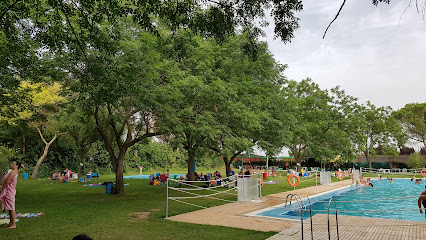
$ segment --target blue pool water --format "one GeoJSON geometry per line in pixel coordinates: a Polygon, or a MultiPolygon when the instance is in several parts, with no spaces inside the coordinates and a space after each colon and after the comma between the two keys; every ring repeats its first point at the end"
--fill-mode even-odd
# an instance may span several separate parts
{"type": "MultiPolygon", "coordinates": [[[[149,176],[151,175],[133,175],[131,176],[125,176],[122,178],[127,179],[149,179],[149,176]]],[[[176,175],[177,180],[178,178],[179,180],[180,176],[185,176],[185,174],[170,174],[170,178],[174,179],[176,175]]]]}
{"type": "MultiPolygon", "coordinates": [[[[346,215],[368,217],[405,220],[418,221],[425,221],[425,214],[420,214],[419,210],[410,210],[412,209],[418,209],[417,201],[418,197],[425,188],[426,180],[423,180],[423,184],[416,184],[408,179],[395,179],[393,184],[387,180],[377,181],[373,181],[374,187],[365,187],[353,186],[315,197],[311,198],[313,215],[317,213],[323,213],[327,214],[328,202],[331,197],[335,199],[339,215],[346,215]],[[338,202],[341,201],[358,201],[361,200],[372,200],[374,201],[356,202],[338,202]],[[393,198],[403,198],[405,197],[413,197],[402,199],[390,199],[393,198]],[[372,211],[384,211],[382,212],[370,212],[372,211]],[[343,212],[345,211],[356,211],[354,212],[343,212]],[[319,201],[327,201],[327,202],[317,202],[319,201]],[[408,210],[410,211],[400,211],[402,210],[408,210]]],[[[293,219],[300,220],[300,210],[296,210],[298,204],[294,203],[290,206],[277,206],[272,209],[256,214],[263,216],[293,219]]],[[[304,219],[309,218],[309,206],[304,214],[304,219]]],[[[329,212],[333,213],[334,205],[332,201],[329,212]]],[[[308,205],[307,200],[304,204],[308,205]]]]}

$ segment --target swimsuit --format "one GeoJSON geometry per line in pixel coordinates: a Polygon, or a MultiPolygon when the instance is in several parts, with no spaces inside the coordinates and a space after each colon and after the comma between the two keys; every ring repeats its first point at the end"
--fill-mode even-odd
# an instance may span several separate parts
{"type": "MultiPolygon", "coordinates": [[[[421,202],[424,208],[426,209],[426,203],[426,199],[422,199],[422,202],[421,202]]],[[[426,217],[426,210],[425,211],[425,219],[426,217]]]]}

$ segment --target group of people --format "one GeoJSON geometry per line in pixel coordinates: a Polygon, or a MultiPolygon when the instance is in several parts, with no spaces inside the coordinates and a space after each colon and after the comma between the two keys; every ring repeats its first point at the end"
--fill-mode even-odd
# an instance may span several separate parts
{"type": "Polygon", "coordinates": [[[415,184],[421,184],[422,183],[422,179],[418,178],[416,178],[415,174],[411,179],[411,181],[415,181],[415,184]]]}
{"type": "Polygon", "coordinates": [[[168,172],[163,172],[162,174],[158,175],[151,174],[149,177],[150,182],[149,180],[150,185],[158,185],[166,183],[168,178],[170,177],[170,172],[168,168],[167,171],[168,172]]]}
{"type": "Polygon", "coordinates": [[[365,177],[361,175],[360,177],[359,175],[359,180],[356,180],[356,184],[358,185],[370,187],[374,187],[373,184],[369,181],[372,179],[368,178],[363,178],[365,177]]]}
{"type": "MultiPolygon", "coordinates": [[[[59,182],[66,183],[71,182],[74,173],[70,170],[67,168],[66,168],[63,173],[62,175],[60,171],[56,171],[51,177],[52,180],[57,182],[58,184],[59,182]]],[[[86,175],[87,180],[88,179],[91,178],[93,172],[90,169],[86,175]]]]}

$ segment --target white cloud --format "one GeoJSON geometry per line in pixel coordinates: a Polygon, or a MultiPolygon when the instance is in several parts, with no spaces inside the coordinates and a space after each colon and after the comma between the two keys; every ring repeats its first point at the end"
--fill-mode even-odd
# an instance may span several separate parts
{"type": "Polygon", "coordinates": [[[369,1],[348,1],[339,17],[330,28],[325,39],[321,39],[324,31],[340,7],[341,1],[328,0],[312,1],[304,1],[304,11],[299,14],[301,27],[296,32],[292,43],[285,45],[278,40],[273,41],[273,28],[272,24],[266,31],[268,35],[267,40],[270,46],[270,50],[278,61],[289,66],[285,74],[289,79],[301,80],[309,76],[323,88],[329,88],[339,85],[349,94],[358,98],[363,102],[368,100],[379,106],[389,105],[395,109],[402,108],[406,103],[417,102],[426,102],[426,68],[423,60],[426,56],[426,24],[413,6],[404,13],[407,2],[391,2],[390,5],[382,4],[376,7],[369,1]]]}

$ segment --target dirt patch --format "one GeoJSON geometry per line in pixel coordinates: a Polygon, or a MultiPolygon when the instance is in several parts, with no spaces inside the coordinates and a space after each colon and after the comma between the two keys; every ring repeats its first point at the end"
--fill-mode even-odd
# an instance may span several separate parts
{"type": "Polygon", "coordinates": [[[152,212],[132,212],[134,213],[130,213],[129,216],[133,218],[132,219],[131,221],[135,221],[140,220],[147,219],[149,215],[152,212]]]}

